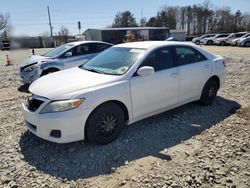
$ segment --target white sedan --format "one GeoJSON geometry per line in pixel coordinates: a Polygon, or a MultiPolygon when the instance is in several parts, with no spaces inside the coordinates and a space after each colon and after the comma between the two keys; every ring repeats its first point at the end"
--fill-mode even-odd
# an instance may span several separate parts
{"type": "Polygon", "coordinates": [[[112,47],[103,52],[82,66],[47,75],[35,81],[28,89],[33,95],[22,104],[26,128],[37,136],[50,141],[60,143],[66,143],[86,139],[86,138],[96,143],[105,144],[113,141],[120,135],[125,125],[131,124],[137,121],[145,118],[193,101],[198,101],[203,104],[209,105],[213,102],[219,89],[223,85],[225,78],[225,63],[223,58],[212,54],[193,44],[176,42],[162,41],[150,41],[146,42],[137,42],[121,44],[112,47]]]}

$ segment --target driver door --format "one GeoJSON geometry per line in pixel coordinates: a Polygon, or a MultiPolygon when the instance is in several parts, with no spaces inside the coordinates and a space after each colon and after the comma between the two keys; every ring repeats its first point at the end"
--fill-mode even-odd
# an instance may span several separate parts
{"type": "Polygon", "coordinates": [[[132,77],[130,81],[131,93],[132,106],[133,118],[137,119],[143,116],[151,113],[156,112],[170,106],[174,105],[178,103],[179,89],[179,72],[177,67],[175,66],[171,49],[169,47],[165,47],[156,50],[147,57],[143,62],[139,68],[143,66],[149,66],[153,67],[155,71],[153,75],[147,76],[138,76],[137,74],[132,77]]]}

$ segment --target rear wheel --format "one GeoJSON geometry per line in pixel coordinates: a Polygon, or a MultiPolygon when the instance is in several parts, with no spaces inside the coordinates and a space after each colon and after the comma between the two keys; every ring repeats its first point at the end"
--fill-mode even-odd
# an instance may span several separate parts
{"type": "Polygon", "coordinates": [[[220,42],[220,46],[226,46],[226,42],[225,41],[221,41],[223,42],[220,42]]]}
{"type": "Polygon", "coordinates": [[[204,105],[208,105],[212,104],[216,97],[218,89],[219,89],[217,81],[215,79],[212,79],[208,80],[203,89],[200,100],[199,99],[199,103],[204,105]]]}
{"type": "Polygon", "coordinates": [[[121,133],[125,126],[125,117],[123,111],[120,107],[120,106],[114,103],[110,102],[109,103],[105,103],[95,109],[90,116],[87,122],[86,127],[86,136],[89,140],[98,144],[106,144],[111,142],[115,140],[121,133]]]}
{"type": "Polygon", "coordinates": [[[208,42],[207,40],[207,45],[212,45],[213,43],[213,41],[209,40],[208,42]]]}
{"type": "Polygon", "coordinates": [[[42,71],[41,77],[42,76],[55,72],[60,71],[56,68],[49,68],[49,69],[42,71]]]}
{"type": "Polygon", "coordinates": [[[250,41],[246,42],[244,46],[246,47],[250,47],[250,42],[248,42],[250,41]]]}

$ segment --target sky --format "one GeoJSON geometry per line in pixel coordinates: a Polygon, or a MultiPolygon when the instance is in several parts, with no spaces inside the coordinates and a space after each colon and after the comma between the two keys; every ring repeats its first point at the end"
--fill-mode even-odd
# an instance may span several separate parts
{"type": "MultiPolygon", "coordinates": [[[[80,21],[82,26],[81,32],[82,32],[89,28],[102,28],[111,25],[117,12],[128,10],[132,12],[138,22],[142,16],[142,15],[148,19],[153,16],[165,5],[184,6],[196,4],[202,4],[205,0],[1,0],[0,5],[0,14],[10,13],[10,21],[12,29],[12,35],[17,36],[23,35],[34,36],[41,35],[49,33],[47,5],[50,7],[51,17],[53,29],[53,33],[58,33],[62,25],[69,29],[70,34],[74,35],[79,33],[77,26],[77,22],[80,21]]],[[[250,12],[250,0],[209,0],[212,4],[213,8],[220,7],[230,7],[233,12],[239,9],[243,12],[250,12]]]]}

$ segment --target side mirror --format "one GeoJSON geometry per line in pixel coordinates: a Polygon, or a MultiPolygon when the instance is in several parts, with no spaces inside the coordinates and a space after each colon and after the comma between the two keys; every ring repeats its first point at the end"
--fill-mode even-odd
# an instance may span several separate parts
{"type": "Polygon", "coordinates": [[[64,56],[65,58],[70,57],[72,56],[72,52],[68,52],[64,54],[64,56]]]}
{"type": "Polygon", "coordinates": [[[137,72],[138,75],[141,76],[149,76],[154,74],[154,72],[155,72],[153,67],[149,66],[144,66],[140,68],[139,68],[137,72]]]}

